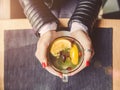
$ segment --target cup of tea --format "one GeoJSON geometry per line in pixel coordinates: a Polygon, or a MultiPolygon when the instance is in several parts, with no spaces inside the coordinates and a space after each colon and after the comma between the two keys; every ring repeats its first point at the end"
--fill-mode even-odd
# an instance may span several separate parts
{"type": "Polygon", "coordinates": [[[82,46],[79,41],[72,37],[68,36],[62,36],[57,38],[51,42],[48,48],[47,56],[48,60],[48,64],[57,72],[62,73],[63,77],[63,79],[62,77],[63,82],[68,82],[68,74],[73,72],[75,71],[81,66],[84,59],[83,57],[84,55],[84,50],[82,46]]]}

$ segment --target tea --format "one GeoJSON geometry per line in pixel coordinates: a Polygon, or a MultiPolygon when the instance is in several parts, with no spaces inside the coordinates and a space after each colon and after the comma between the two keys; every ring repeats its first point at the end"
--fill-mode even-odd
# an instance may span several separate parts
{"type": "Polygon", "coordinates": [[[80,43],[76,39],[66,36],[62,37],[60,37],[54,40],[50,45],[48,49],[48,62],[53,68],[54,69],[59,72],[65,73],[69,73],[77,69],[81,64],[83,60],[83,49],[80,43]]]}

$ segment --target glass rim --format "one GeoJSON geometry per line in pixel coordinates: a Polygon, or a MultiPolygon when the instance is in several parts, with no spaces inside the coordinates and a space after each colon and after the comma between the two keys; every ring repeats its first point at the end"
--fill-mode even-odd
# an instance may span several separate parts
{"type": "Polygon", "coordinates": [[[50,48],[52,44],[53,44],[55,40],[62,38],[67,39],[68,37],[68,40],[72,40],[70,39],[74,40],[74,42],[78,44],[80,49],[81,49],[82,53],[81,59],[78,65],[73,69],[69,71],[70,70],[61,70],[55,67],[49,60],[51,58],[48,58],[49,56],[48,55],[48,51],[47,54],[48,66],[49,65],[57,72],[64,74],[68,74],[73,72],[77,70],[82,64],[84,60],[84,49],[80,42],[76,39],[72,37],[68,36],[61,36],[56,38],[49,44],[49,45],[47,49],[49,52],[50,50],[50,48]]]}

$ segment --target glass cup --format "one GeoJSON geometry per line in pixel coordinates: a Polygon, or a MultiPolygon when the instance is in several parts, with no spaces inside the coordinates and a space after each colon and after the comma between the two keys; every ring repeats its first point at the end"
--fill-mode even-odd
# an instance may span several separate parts
{"type": "Polygon", "coordinates": [[[69,36],[62,36],[57,38],[51,42],[48,48],[47,56],[48,60],[48,64],[57,72],[61,73],[62,74],[62,78],[63,82],[68,82],[68,74],[69,74],[77,70],[82,64],[84,57],[83,59],[84,54],[84,50],[82,46],[79,41],[74,38],[73,38],[69,36]]]}

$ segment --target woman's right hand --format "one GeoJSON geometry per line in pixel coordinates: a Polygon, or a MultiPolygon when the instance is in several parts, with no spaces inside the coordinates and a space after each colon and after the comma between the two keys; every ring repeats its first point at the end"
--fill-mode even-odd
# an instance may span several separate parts
{"type": "Polygon", "coordinates": [[[51,67],[49,66],[47,62],[47,58],[46,53],[47,53],[47,49],[50,43],[56,38],[60,36],[60,34],[54,30],[51,30],[47,32],[42,35],[38,41],[37,46],[36,53],[35,54],[38,59],[40,62],[43,68],[44,68],[49,72],[54,75],[62,78],[62,74],[57,72],[51,67]]]}

